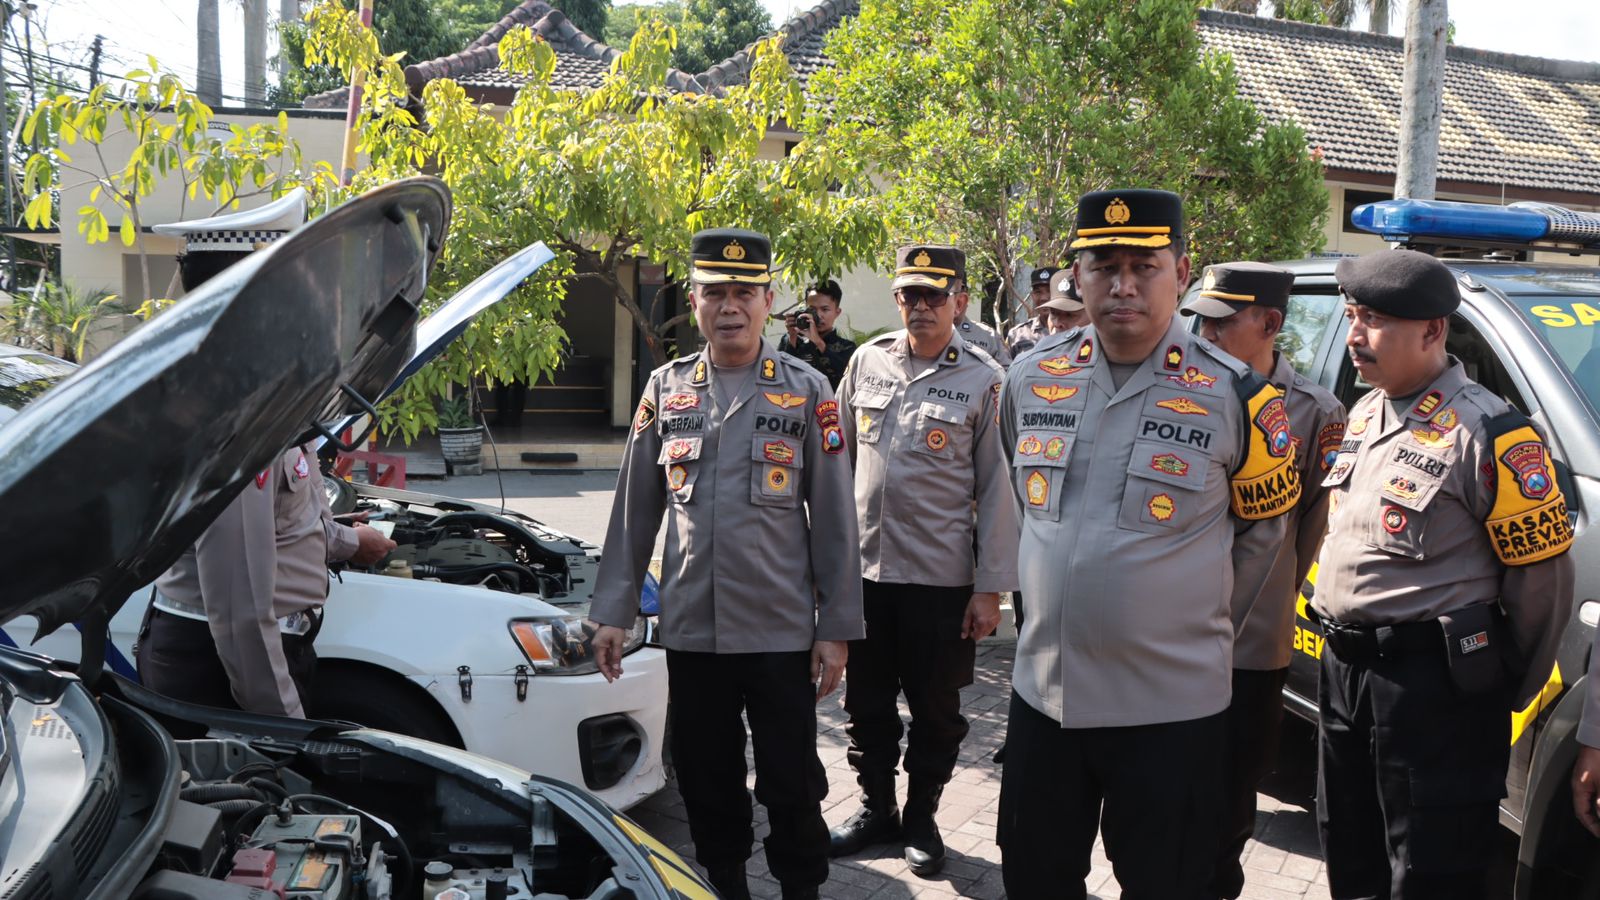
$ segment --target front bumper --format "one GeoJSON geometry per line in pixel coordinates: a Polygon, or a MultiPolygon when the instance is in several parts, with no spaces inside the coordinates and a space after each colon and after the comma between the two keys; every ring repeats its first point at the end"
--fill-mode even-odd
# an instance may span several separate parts
{"type": "Polygon", "coordinates": [[[624,676],[609,685],[600,674],[575,676],[529,675],[525,700],[519,700],[515,676],[473,673],[470,700],[464,698],[457,674],[410,677],[440,705],[472,751],[548,777],[583,786],[615,809],[627,809],[664,787],[666,777],[662,762],[667,704],[667,670],[664,650],[646,646],[623,658],[624,676]]]}

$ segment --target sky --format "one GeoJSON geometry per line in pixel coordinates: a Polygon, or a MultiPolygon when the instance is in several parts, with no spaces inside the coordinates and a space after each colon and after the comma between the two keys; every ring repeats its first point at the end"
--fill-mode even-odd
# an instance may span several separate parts
{"type": "MultiPolygon", "coordinates": [[[[146,54],[154,54],[165,67],[177,73],[192,85],[195,68],[195,0],[35,0],[36,9],[31,30],[15,17],[5,38],[8,48],[32,35],[35,53],[48,52],[53,58],[77,65],[87,65],[90,45],[97,33],[105,37],[105,71],[113,73],[144,66],[146,54]]],[[[1514,5],[1503,0],[1449,0],[1449,14],[1456,26],[1457,44],[1511,53],[1600,62],[1600,4],[1590,0],[1522,0],[1514,5]]],[[[238,0],[221,0],[224,94],[237,98],[242,92],[242,13],[238,0]]],[[[777,24],[811,7],[816,0],[761,0],[777,24]]],[[[8,80],[17,84],[17,54],[8,50],[5,59],[8,80]]],[[[1404,28],[1403,13],[1397,13],[1390,30],[1398,35],[1404,28]]]]}

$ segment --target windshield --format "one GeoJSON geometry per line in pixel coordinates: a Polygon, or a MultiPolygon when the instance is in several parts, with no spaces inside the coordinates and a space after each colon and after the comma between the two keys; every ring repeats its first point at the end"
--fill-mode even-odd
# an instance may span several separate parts
{"type": "Polygon", "coordinates": [[[1559,296],[1541,295],[1537,296],[1512,296],[1512,301],[1551,347],[1594,407],[1600,411],[1600,295],[1559,296]]]}
{"type": "Polygon", "coordinates": [[[0,427],[15,416],[23,407],[72,373],[77,366],[40,353],[24,353],[15,355],[0,355],[0,427]]]}

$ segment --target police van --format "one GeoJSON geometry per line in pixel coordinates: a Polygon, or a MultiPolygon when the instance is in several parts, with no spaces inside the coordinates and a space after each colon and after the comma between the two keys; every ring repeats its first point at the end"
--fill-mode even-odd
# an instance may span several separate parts
{"type": "MultiPolygon", "coordinates": [[[[1354,224],[1396,243],[1436,254],[1457,278],[1462,302],[1452,319],[1446,348],[1463,363],[1468,376],[1530,417],[1546,435],[1575,522],[1577,575],[1572,616],[1542,695],[1513,715],[1511,756],[1500,820],[1519,836],[1516,898],[1600,898],[1600,845],[1579,826],[1572,811],[1568,781],[1576,756],[1575,733],[1582,710],[1589,659],[1600,609],[1600,532],[1587,523],[1600,514],[1600,266],[1527,262],[1537,253],[1600,253],[1600,217],[1535,203],[1496,207],[1437,201],[1396,200],[1359,206],[1352,215],[1354,224]]],[[[1370,389],[1353,368],[1344,344],[1347,330],[1331,258],[1282,264],[1295,273],[1295,285],[1279,347],[1300,374],[1331,390],[1349,407],[1370,389]]],[[[1322,636],[1307,607],[1318,574],[1314,566],[1298,603],[1290,673],[1284,693],[1288,710],[1314,722],[1322,636]]],[[[1464,803],[1481,798],[1482,785],[1462,784],[1459,795],[1464,803]]]]}

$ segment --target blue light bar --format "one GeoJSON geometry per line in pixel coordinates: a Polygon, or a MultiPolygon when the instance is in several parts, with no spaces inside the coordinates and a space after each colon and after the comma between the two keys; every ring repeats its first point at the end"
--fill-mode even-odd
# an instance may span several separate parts
{"type": "Polygon", "coordinates": [[[1412,240],[1427,238],[1526,243],[1546,238],[1552,228],[1549,216],[1530,210],[1459,202],[1400,199],[1360,205],[1353,212],[1351,218],[1353,225],[1391,241],[1412,240]]]}

